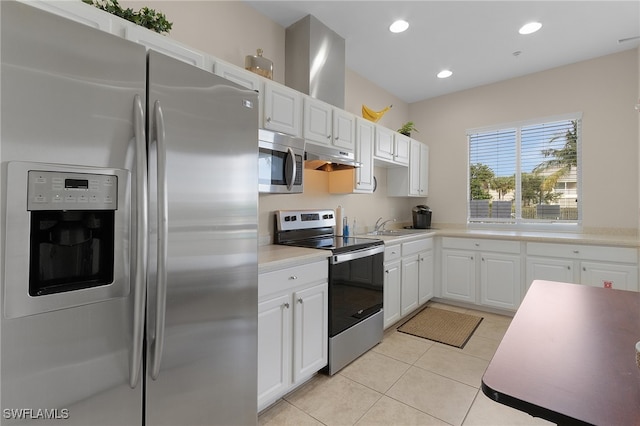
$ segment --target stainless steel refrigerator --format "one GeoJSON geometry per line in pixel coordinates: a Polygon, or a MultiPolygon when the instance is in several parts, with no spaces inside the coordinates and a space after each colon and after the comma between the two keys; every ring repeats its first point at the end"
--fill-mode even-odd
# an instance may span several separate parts
{"type": "Polygon", "coordinates": [[[0,144],[2,199],[0,354],[2,424],[121,425],[247,425],[257,423],[257,117],[258,95],[215,75],[123,39],[14,1],[1,1],[0,144]]]}

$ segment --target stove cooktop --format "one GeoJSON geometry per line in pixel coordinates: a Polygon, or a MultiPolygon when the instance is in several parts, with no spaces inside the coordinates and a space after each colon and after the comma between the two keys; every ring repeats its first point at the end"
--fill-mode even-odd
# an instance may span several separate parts
{"type": "Polygon", "coordinates": [[[356,250],[360,249],[384,244],[382,240],[370,238],[333,236],[324,236],[322,237],[312,238],[293,241],[288,241],[282,244],[300,247],[320,249],[332,250],[336,253],[356,250]]]}

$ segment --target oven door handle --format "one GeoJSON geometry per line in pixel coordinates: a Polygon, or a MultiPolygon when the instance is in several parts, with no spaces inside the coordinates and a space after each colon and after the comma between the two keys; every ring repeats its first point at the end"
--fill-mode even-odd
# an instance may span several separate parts
{"type": "Polygon", "coordinates": [[[339,254],[334,254],[330,259],[330,264],[337,264],[366,257],[375,255],[376,254],[384,252],[384,245],[380,245],[376,246],[367,248],[339,254]]]}

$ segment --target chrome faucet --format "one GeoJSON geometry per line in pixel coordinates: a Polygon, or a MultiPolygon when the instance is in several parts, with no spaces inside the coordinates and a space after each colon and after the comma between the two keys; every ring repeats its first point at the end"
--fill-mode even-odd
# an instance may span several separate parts
{"type": "Polygon", "coordinates": [[[383,218],[381,217],[379,218],[378,218],[374,226],[374,231],[377,232],[384,231],[386,223],[391,222],[395,222],[396,220],[395,218],[393,219],[386,220],[381,223],[380,222],[383,218]]]}

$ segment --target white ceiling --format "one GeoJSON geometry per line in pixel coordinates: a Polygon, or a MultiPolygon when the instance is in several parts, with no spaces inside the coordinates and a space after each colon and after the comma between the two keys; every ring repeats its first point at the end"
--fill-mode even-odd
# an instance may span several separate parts
{"type": "MultiPolygon", "coordinates": [[[[408,103],[462,90],[638,47],[640,38],[620,43],[619,39],[640,37],[640,1],[428,1],[292,1],[244,0],[251,6],[285,28],[308,14],[314,16],[346,40],[346,66],[408,103]],[[539,21],[544,25],[539,32],[526,36],[518,34],[518,28],[529,21],[539,21]],[[406,19],[411,27],[402,34],[391,34],[387,28],[395,19],[406,19]],[[455,72],[449,79],[437,79],[436,74],[445,67],[455,72]]],[[[611,78],[615,79],[615,70],[611,70],[611,78]]]]}

